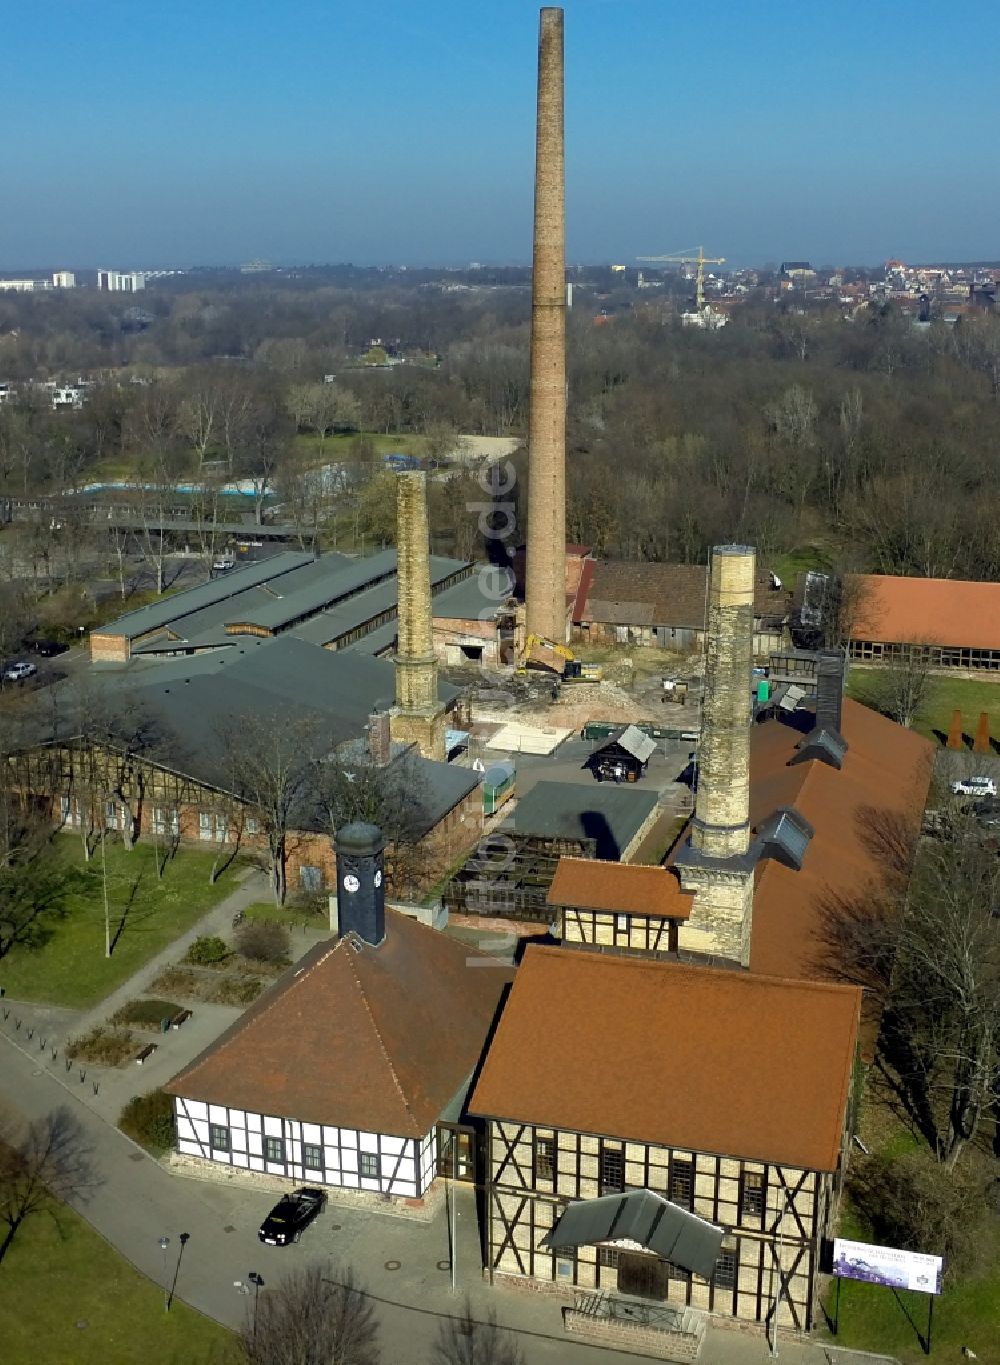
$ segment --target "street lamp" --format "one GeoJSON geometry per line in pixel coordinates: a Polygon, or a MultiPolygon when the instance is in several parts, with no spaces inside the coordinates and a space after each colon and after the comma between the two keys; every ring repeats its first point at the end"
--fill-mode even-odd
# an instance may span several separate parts
{"type": "Polygon", "coordinates": [[[254,1286],[253,1321],[252,1322],[252,1343],[254,1350],[256,1346],[257,1314],[259,1291],[264,1284],[262,1277],[256,1272],[249,1272],[247,1277],[249,1282],[254,1286]]]}
{"type": "Polygon", "coordinates": [[[166,1257],[167,1249],[170,1243],[170,1238],[164,1235],[160,1237],[158,1242],[162,1255],[164,1294],[164,1307],[165,1311],[169,1311],[169,1287],[167,1281],[167,1268],[166,1257]]]}

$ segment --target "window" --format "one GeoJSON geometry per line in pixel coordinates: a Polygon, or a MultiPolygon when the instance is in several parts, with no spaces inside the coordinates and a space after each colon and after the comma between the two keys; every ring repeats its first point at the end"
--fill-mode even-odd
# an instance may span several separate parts
{"type": "Polygon", "coordinates": [[[534,1176],[536,1180],[553,1181],[555,1168],[555,1138],[540,1137],[536,1136],[535,1143],[535,1163],[534,1176]]]}
{"type": "Polygon", "coordinates": [[[217,812],[214,817],[214,837],[216,842],[225,843],[229,841],[229,832],[227,819],[225,815],[217,812]]]}
{"type": "Polygon", "coordinates": [[[693,1187],[693,1165],[691,1161],[674,1158],[671,1164],[669,1187],[669,1198],[672,1202],[690,1207],[693,1187]]]}
{"type": "Polygon", "coordinates": [[[248,816],[245,823],[245,827],[247,835],[256,836],[259,832],[259,822],[256,816],[248,816]]]}
{"type": "Polygon", "coordinates": [[[379,1175],[379,1163],[377,1154],[367,1153],[360,1153],[360,1175],[365,1178],[370,1178],[377,1179],[379,1175]]]}
{"type": "Polygon", "coordinates": [[[302,1148],[303,1156],[303,1166],[308,1169],[315,1170],[320,1170],[324,1169],[323,1151],[321,1147],[317,1145],[304,1143],[302,1148]]]}
{"type": "Polygon", "coordinates": [[[267,1161],[277,1163],[284,1163],[285,1158],[284,1149],[284,1142],[282,1138],[269,1137],[265,1137],[264,1141],[265,1151],[265,1157],[267,1161]]]}
{"type": "Polygon", "coordinates": [[[225,1126],[214,1124],[210,1124],[210,1144],[211,1148],[222,1151],[230,1151],[230,1136],[229,1129],[225,1126]]]}
{"type": "Polygon", "coordinates": [[[687,1269],[672,1262],[667,1262],[669,1279],[683,1283],[689,1282],[691,1278],[691,1272],[687,1269]]]}
{"type": "Polygon", "coordinates": [[[210,813],[206,812],[199,812],[199,839],[203,841],[212,841],[212,818],[210,813]]]}
{"type": "Polygon", "coordinates": [[[713,1277],[716,1288],[733,1288],[736,1283],[738,1264],[738,1250],[734,1247],[722,1246],[713,1277]]]}
{"type": "Polygon", "coordinates": [[[742,1215],[758,1219],[763,1215],[765,1202],[764,1179],[763,1174],[754,1172],[744,1171],[742,1178],[740,1203],[742,1215]]]}
{"type": "Polygon", "coordinates": [[[618,1270],[619,1260],[619,1250],[615,1247],[598,1247],[598,1263],[601,1267],[618,1270]]]}
{"type": "Polygon", "coordinates": [[[170,809],[157,805],[153,810],[153,832],[157,834],[164,834],[169,833],[176,836],[180,833],[179,812],[175,809],[170,809]]]}
{"type": "Polygon", "coordinates": [[[319,867],[304,865],[299,868],[300,885],[305,891],[319,891],[322,886],[322,873],[319,867]]]}
{"type": "Polygon", "coordinates": [[[602,1147],[600,1162],[600,1185],[602,1194],[624,1191],[624,1152],[620,1149],[602,1147]]]}

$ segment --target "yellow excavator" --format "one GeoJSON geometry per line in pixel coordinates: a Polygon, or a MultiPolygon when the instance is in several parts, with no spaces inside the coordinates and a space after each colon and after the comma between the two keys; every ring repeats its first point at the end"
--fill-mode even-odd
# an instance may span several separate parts
{"type": "Polygon", "coordinates": [[[573,652],[566,646],[535,634],[528,634],[525,639],[523,653],[516,672],[522,675],[535,670],[556,674],[566,681],[601,681],[602,671],[599,665],[584,663],[575,659],[573,652]]]}

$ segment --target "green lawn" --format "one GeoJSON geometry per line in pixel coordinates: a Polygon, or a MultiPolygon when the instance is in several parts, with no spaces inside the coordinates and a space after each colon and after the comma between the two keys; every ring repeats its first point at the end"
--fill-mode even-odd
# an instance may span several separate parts
{"type": "MultiPolygon", "coordinates": [[[[897,1295],[891,1289],[845,1280],[841,1284],[839,1346],[891,1354],[908,1365],[926,1360],[917,1337],[927,1331],[928,1296],[903,1290],[897,1295]]],[[[983,1249],[992,1269],[979,1277],[965,1279],[951,1288],[946,1284],[943,1294],[935,1301],[932,1330],[932,1358],[958,1359],[960,1346],[967,1345],[976,1352],[981,1365],[1000,1365],[1000,1236],[994,1231],[992,1248],[983,1249]]],[[[860,1240],[869,1240],[852,1209],[841,1220],[842,1235],[860,1240]]],[[[827,1298],[827,1310],[832,1316],[836,1288],[832,1283],[827,1298]]]]}
{"type": "MultiPolygon", "coordinates": [[[[980,713],[986,710],[990,717],[991,736],[1000,740],[1000,679],[996,682],[934,676],[929,680],[928,697],[915,729],[931,738],[935,729],[947,736],[953,712],[958,708],[962,713],[964,734],[974,736],[980,713]]],[[[848,694],[865,703],[870,697],[877,670],[852,665],[849,673],[848,694]]]]}
{"type": "MultiPolygon", "coordinates": [[[[339,433],[327,436],[321,447],[319,437],[313,434],[298,434],[295,438],[296,449],[315,458],[317,463],[344,459],[350,452],[352,444],[358,437],[359,433],[339,433]]],[[[364,439],[372,443],[377,454],[402,453],[419,456],[423,455],[426,447],[426,437],[413,433],[400,434],[364,433],[364,439]]]]}
{"type": "Polygon", "coordinates": [[[52,937],[43,947],[34,950],[15,948],[0,962],[0,981],[10,998],[41,1001],[82,1008],[101,1000],[233,890],[241,868],[238,861],[210,887],[208,878],[214,854],[197,850],[180,850],[168,863],[161,881],[156,878],[154,847],[142,843],[128,853],[118,842],[107,842],[108,895],[114,948],[110,959],[105,956],[105,927],[100,849],[86,868],[80,837],[66,833],[55,836],[52,856],[84,871],[86,885],[71,897],[66,918],[52,923],[52,937]]]}
{"type": "MultiPolygon", "coordinates": [[[[143,1277],[69,1208],[56,1206],[57,1222],[43,1213],[23,1224],[0,1267],[0,1356],[5,1361],[49,1365],[127,1365],[139,1360],[145,1365],[233,1365],[239,1358],[232,1335],[176,1299],[165,1313],[163,1289],[143,1277]]],[[[178,1284],[179,1293],[184,1291],[184,1267],[182,1263],[178,1284]]]]}

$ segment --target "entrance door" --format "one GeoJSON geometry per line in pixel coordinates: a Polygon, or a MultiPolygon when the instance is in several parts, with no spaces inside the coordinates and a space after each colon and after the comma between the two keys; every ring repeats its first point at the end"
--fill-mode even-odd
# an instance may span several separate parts
{"type": "Polygon", "coordinates": [[[438,1173],[446,1178],[471,1183],[475,1182],[475,1134],[473,1129],[461,1126],[441,1123],[437,1129],[437,1165],[438,1173]]]}
{"type": "Polygon", "coordinates": [[[653,1254],[622,1251],[619,1256],[618,1269],[618,1289],[619,1293],[662,1301],[668,1297],[668,1263],[653,1254]]]}

